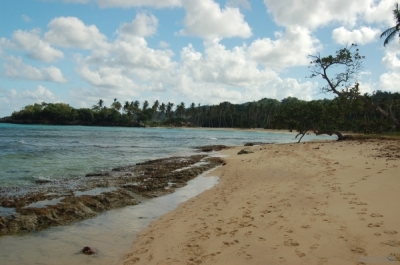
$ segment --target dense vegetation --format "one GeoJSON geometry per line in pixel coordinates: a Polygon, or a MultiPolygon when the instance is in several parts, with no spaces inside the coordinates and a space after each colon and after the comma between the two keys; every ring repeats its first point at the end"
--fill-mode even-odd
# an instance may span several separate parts
{"type": "MultiPolygon", "coordinates": [[[[126,102],[123,107],[116,98],[110,107],[105,106],[102,99],[90,109],[86,108],[76,109],[67,104],[61,103],[46,103],[29,105],[20,111],[15,112],[9,117],[4,119],[4,121],[19,123],[66,124],[122,126],[185,126],[243,128],[259,128],[282,129],[302,131],[316,129],[325,131],[342,130],[369,133],[391,131],[395,130],[392,121],[360,99],[339,97],[331,100],[326,99],[322,100],[304,101],[291,96],[280,101],[265,98],[258,101],[241,104],[233,104],[226,102],[215,105],[202,106],[192,103],[188,108],[182,103],[173,108],[174,104],[170,102],[166,104],[155,101],[151,108],[146,100],[140,108],[140,102],[126,102]]],[[[370,100],[383,109],[394,114],[396,117],[400,117],[400,105],[395,103],[400,101],[400,94],[378,91],[372,95],[366,95],[370,100]]]]}

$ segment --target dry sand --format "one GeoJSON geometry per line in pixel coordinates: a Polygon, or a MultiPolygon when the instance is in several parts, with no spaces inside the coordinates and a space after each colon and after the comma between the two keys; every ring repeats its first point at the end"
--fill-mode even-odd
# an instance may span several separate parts
{"type": "Polygon", "coordinates": [[[257,146],[245,148],[255,153],[240,155],[236,154],[244,147],[237,147],[221,152],[230,156],[226,158],[226,165],[215,170],[210,174],[220,176],[220,181],[217,186],[189,200],[154,222],[137,236],[129,252],[121,259],[120,264],[322,264],[382,264],[400,257],[400,213],[399,209],[400,197],[400,141],[348,141],[346,142],[316,142],[312,143],[257,146]]]}

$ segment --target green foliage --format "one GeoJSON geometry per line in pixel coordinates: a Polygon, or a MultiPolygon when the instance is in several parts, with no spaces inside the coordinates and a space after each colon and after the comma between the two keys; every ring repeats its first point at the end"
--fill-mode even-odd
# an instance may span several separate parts
{"type": "MultiPolygon", "coordinates": [[[[392,130],[390,119],[380,113],[354,94],[349,93],[344,96],[335,98],[331,100],[321,100],[305,101],[291,96],[282,100],[264,98],[258,101],[241,104],[232,104],[228,102],[223,102],[217,105],[202,106],[191,103],[187,109],[184,103],[179,103],[173,112],[175,104],[170,102],[166,104],[157,102],[150,108],[140,109],[138,101],[126,101],[122,108],[123,114],[119,110],[116,98],[109,108],[105,107],[104,101],[100,100],[92,109],[87,108],[75,109],[67,104],[59,103],[46,103],[29,105],[20,111],[13,113],[11,117],[15,122],[55,124],[74,124],[112,126],[183,126],[189,123],[193,126],[212,127],[253,128],[286,129],[300,132],[317,130],[328,131],[340,130],[369,133],[380,133],[392,130]]],[[[400,94],[378,91],[371,95],[365,95],[370,101],[374,102],[384,109],[400,117],[400,94]]]]}

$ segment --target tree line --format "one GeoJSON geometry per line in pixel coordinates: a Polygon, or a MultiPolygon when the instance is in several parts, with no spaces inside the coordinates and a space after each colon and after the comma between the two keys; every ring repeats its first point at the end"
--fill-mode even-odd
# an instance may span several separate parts
{"type": "Polygon", "coordinates": [[[329,99],[306,101],[293,97],[289,97],[280,101],[266,98],[257,101],[240,104],[225,102],[215,105],[202,105],[193,103],[187,107],[183,102],[177,105],[170,102],[161,104],[157,99],[152,105],[147,101],[142,102],[136,101],[126,101],[123,105],[116,98],[108,107],[101,98],[92,108],[81,108],[77,109],[65,103],[45,103],[29,105],[19,111],[13,112],[11,116],[3,120],[8,122],[25,123],[83,125],[124,126],[142,127],[147,126],[187,126],[221,128],[261,128],[295,130],[299,132],[318,130],[319,131],[348,131],[368,133],[384,132],[398,130],[389,117],[385,116],[376,108],[371,108],[370,102],[384,111],[389,112],[395,117],[400,117],[400,93],[377,91],[371,95],[363,95],[368,101],[351,94],[346,96],[329,99]]]}

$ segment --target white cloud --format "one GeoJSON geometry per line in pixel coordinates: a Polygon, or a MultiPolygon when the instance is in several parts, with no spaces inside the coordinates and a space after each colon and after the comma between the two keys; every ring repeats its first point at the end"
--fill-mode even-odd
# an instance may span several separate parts
{"type": "Polygon", "coordinates": [[[336,42],[341,44],[346,43],[354,43],[362,45],[372,42],[377,41],[380,34],[380,30],[367,27],[362,27],[359,29],[357,29],[350,31],[343,27],[339,27],[339,28],[334,29],[332,33],[332,37],[336,42]]]}
{"type": "Polygon", "coordinates": [[[26,15],[22,14],[24,15],[21,16],[24,21],[27,22],[31,22],[32,21],[30,17],[26,15]]]}
{"type": "Polygon", "coordinates": [[[273,71],[267,68],[261,69],[258,64],[249,57],[246,46],[238,47],[228,50],[222,45],[217,42],[207,45],[204,55],[196,50],[190,45],[182,49],[180,67],[177,75],[172,84],[175,89],[174,91],[179,94],[196,101],[216,103],[227,100],[233,103],[239,103],[259,99],[264,97],[277,98],[281,99],[288,96],[295,96],[304,99],[311,99],[312,92],[316,87],[316,83],[307,82],[301,83],[294,79],[282,79],[273,71]]]}
{"type": "Polygon", "coordinates": [[[160,41],[158,45],[159,47],[165,49],[170,47],[170,44],[164,41],[160,41]]]}
{"type": "Polygon", "coordinates": [[[366,0],[350,1],[346,0],[326,1],[305,0],[301,1],[295,0],[289,0],[285,1],[279,0],[264,0],[265,5],[275,21],[280,25],[285,26],[292,26],[294,25],[314,29],[318,27],[326,25],[333,21],[338,21],[349,25],[353,25],[356,23],[358,15],[365,11],[373,0],[366,0]]]}
{"type": "Polygon", "coordinates": [[[168,7],[177,7],[181,6],[181,4],[182,0],[96,0],[99,6],[103,8],[114,7],[120,7],[124,8],[137,7],[146,6],[159,8],[168,7]]]}
{"type": "Polygon", "coordinates": [[[400,62],[399,58],[398,58],[396,53],[392,52],[386,52],[385,56],[383,57],[382,61],[385,66],[391,70],[400,72],[400,62]]]}
{"type": "Polygon", "coordinates": [[[46,102],[52,101],[56,99],[55,95],[49,90],[47,89],[43,86],[39,85],[34,91],[25,90],[17,95],[18,98],[22,98],[35,100],[38,101],[43,102],[48,101],[46,102]]]}
{"type": "Polygon", "coordinates": [[[251,9],[251,5],[249,1],[247,0],[228,0],[226,6],[231,7],[239,7],[241,6],[247,9],[251,9]]]}
{"type": "Polygon", "coordinates": [[[308,29],[296,27],[298,28],[287,28],[285,33],[276,33],[277,40],[272,40],[268,38],[255,40],[250,46],[248,50],[249,56],[256,61],[275,70],[280,70],[294,66],[307,65],[309,62],[308,54],[313,54],[321,48],[318,40],[312,37],[308,29]]]}
{"type": "Polygon", "coordinates": [[[196,82],[222,84],[230,86],[245,87],[257,86],[261,81],[261,83],[268,79],[276,78],[276,74],[268,69],[261,70],[259,69],[257,63],[246,58],[246,54],[245,47],[236,47],[231,50],[227,50],[224,46],[217,42],[206,46],[205,56],[204,56],[190,45],[182,49],[181,54],[181,70],[184,74],[189,76],[196,82]]]}
{"type": "Polygon", "coordinates": [[[141,37],[151,36],[155,34],[157,30],[158,20],[154,15],[147,15],[144,13],[141,13],[137,14],[135,19],[130,23],[125,23],[120,26],[119,32],[136,36],[141,37]]]}
{"type": "Polygon", "coordinates": [[[34,90],[30,90],[26,89],[20,92],[14,89],[11,89],[5,93],[5,98],[9,104],[17,104],[21,106],[22,107],[26,105],[27,104],[33,104],[32,101],[37,102],[53,102],[57,100],[57,97],[49,90],[46,87],[39,85],[34,90]]]}
{"type": "Polygon", "coordinates": [[[118,88],[131,89],[136,87],[133,81],[122,73],[122,68],[101,67],[96,70],[90,70],[88,66],[83,66],[78,69],[79,74],[87,81],[92,85],[98,87],[118,88]]]}
{"type": "Polygon", "coordinates": [[[5,38],[0,38],[0,59],[3,53],[3,49],[7,44],[8,46],[9,41],[5,38]]]}
{"type": "Polygon", "coordinates": [[[34,30],[28,31],[16,30],[18,31],[13,32],[12,36],[11,43],[9,43],[10,47],[14,47],[18,49],[23,50],[27,52],[27,56],[33,59],[45,62],[51,62],[59,60],[64,58],[64,54],[59,50],[55,49],[48,43],[40,39],[39,32],[38,30],[34,30]]]}
{"type": "Polygon", "coordinates": [[[394,8],[394,6],[397,1],[393,0],[389,0],[373,1],[371,0],[369,4],[366,8],[363,8],[364,12],[365,12],[364,16],[365,20],[369,23],[385,23],[386,25],[390,25],[394,26],[395,21],[393,20],[392,11],[394,8]]]}
{"type": "Polygon", "coordinates": [[[48,25],[49,31],[45,33],[45,40],[52,44],[64,47],[86,49],[91,49],[98,46],[104,45],[107,39],[107,37],[101,33],[95,25],[86,26],[81,20],[75,17],[59,17],[52,20],[48,25]]]}
{"type": "Polygon", "coordinates": [[[390,71],[392,72],[385,73],[380,76],[380,85],[381,89],[385,91],[396,92],[400,92],[398,84],[400,83],[400,75],[398,72],[390,71]]]}
{"type": "Polygon", "coordinates": [[[179,31],[179,34],[184,35],[197,36],[206,39],[214,39],[236,37],[247,38],[252,35],[252,30],[246,21],[238,8],[226,7],[222,10],[218,4],[212,0],[184,0],[183,5],[186,11],[186,16],[184,19],[184,24],[185,28],[179,31]]]}
{"type": "Polygon", "coordinates": [[[30,65],[25,64],[20,57],[16,58],[12,56],[6,59],[3,65],[5,72],[5,76],[11,78],[28,80],[39,81],[45,81],[52,82],[63,83],[67,82],[63,76],[60,70],[54,66],[46,67],[39,69],[30,65]]]}
{"type": "Polygon", "coordinates": [[[380,78],[380,84],[381,90],[395,92],[400,92],[399,85],[398,85],[400,81],[400,61],[398,57],[396,52],[387,51],[384,56],[382,60],[382,62],[387,69],[388,67],[389,71],[388,72],[381,75],[380,78]]]}

